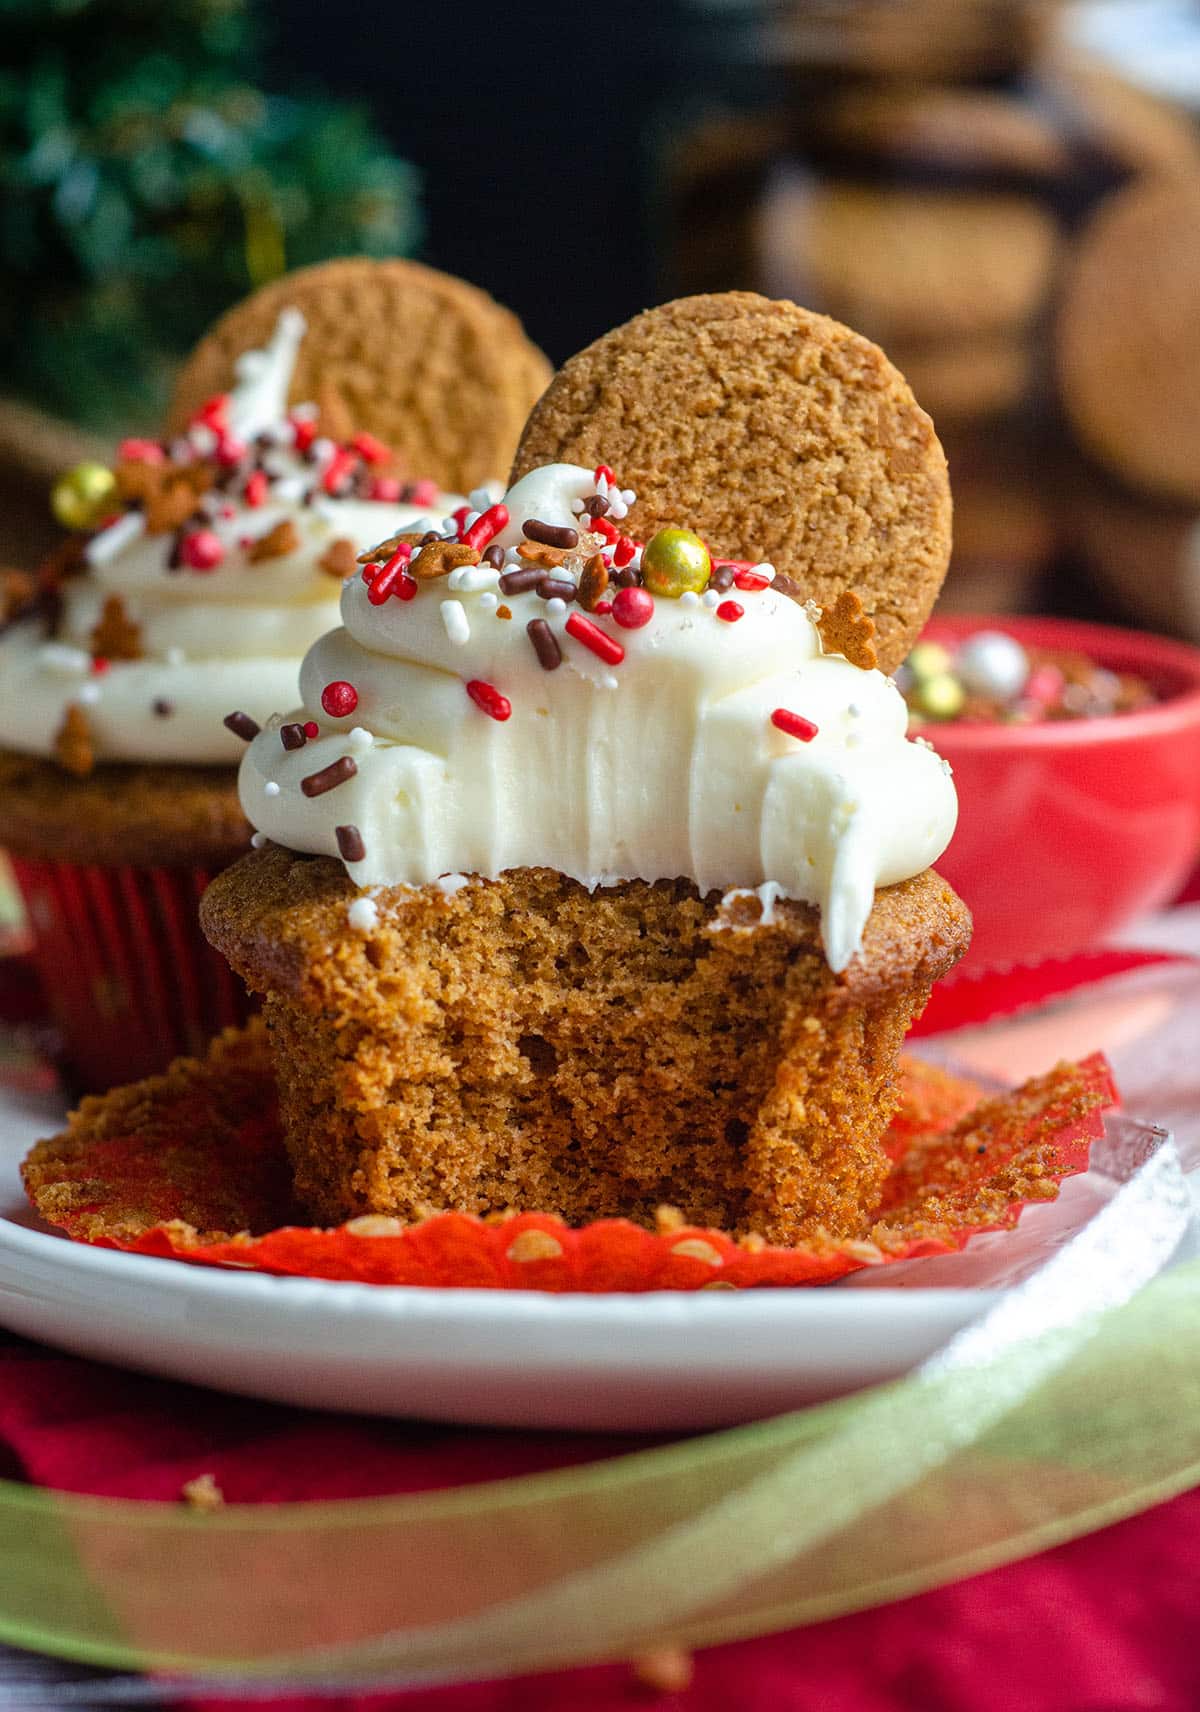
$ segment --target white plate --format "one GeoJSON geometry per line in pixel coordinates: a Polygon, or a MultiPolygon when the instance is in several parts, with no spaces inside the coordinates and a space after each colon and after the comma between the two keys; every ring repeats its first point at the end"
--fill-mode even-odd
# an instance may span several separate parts
{"type": "Polygon", "coordinates": [[[1120,1117],[1110,1125],[1106,1165],[1068,1183],[1058,1202],[1030,1209],[1017,1232],[979,1238],[964,1255],[892,1265],[832,1288],[569,1297],[527,1292],[443,1291],[278,1278],[116,1253],[73,1243],[39,1223],[25,1202],[17,1168],[31,1141],[58,1128],[63,1111],[56,1097],[0,1090],[0,1325],[84,1356],[246,1395],[319,1408],[492,1425],[600,1430],[664,1430],[711,1427],[749,1420],[900,1376],[991,1305],[1000,1290],[1029,1276],[1087,1222],[1164,1139],[1162,1132],[1120,1117]]]}

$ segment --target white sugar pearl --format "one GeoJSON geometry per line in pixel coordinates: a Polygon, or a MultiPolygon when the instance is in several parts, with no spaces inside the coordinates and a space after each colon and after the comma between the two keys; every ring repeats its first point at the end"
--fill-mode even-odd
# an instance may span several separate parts
{"type": "Polygon", "coordinates": [[[264,786],[264,794],[268,797],[276,797],[280,795],[281,789],[280,785],[274,781],[267,781],[264,786]]]}
{"type": "Polygon", "coordinates": [[[566,610],[566,603],[562,598],[555,596],[545,602],[547,614],[557,617],[562,615],[566,610]]]}
{"type": "Polygon", "coordinates": [[[361,752],[372,748],[375,740],[373,734],[363,726],[354,726],[348,734],[348,741],[352,749],[361,752]]]}
{"type": "Polygon", "coordinates": [[[348,924],[357,931],[369,932],[378,925],[378,907],[372,898],[363,896],[355,899],[349,906],[347,912],[348,924]]]}
{"type": "Polygon", "coordinates": [[[701,604],[708,610],[714,610],[722,601],[723,597],[720,591],[710,588],[705,590],[701,597],[701,604]]]}
{"type": "Polygon", "coordinates": [[[694,590],[685,590],[678,598],[678,605],[682,608],[692,609],[700,605],[700,594],[694,590]]]}
{"type": "Polygon", "coordinates": [[[965,688],[971,693],[1008,700],[1019,695],[1029,676],[1029,660],[1022,646],[1010,636],[996,631],[981,631],[970,637],[959,649],[956,662],[957,675],[965,688]]]}

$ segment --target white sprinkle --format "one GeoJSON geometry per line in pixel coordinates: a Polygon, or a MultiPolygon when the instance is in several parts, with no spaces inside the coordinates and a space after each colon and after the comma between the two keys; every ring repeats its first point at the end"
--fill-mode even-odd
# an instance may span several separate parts
{"type": "Polygon", "coordinates": [[[441,521],[440,529],[442,533],[453,531],[456,535],[458,531],[458,522],[456,518],[452,516],[445,516],[441,521]]]}
{"type": "Polygon", "coordinates": [[[628,506],[613,492],[609,497],[609,509],[605,516],[614,521],[621,521],[628,515],[628,506]]]}
{"type": "Polygon", "coordinates": [[[777,574],[776,569],[772,563],[764,561],[755,564],[751,567],[754,572],[766,578],[769,582],[773,582],[777,574]]]}
{"type": "Polygon", "coordinates": [[[303,500],[309,484],[302,475],[285,476],[275,483],[272,495],[273,500],[287,504],[298,504],[303,500]]]}
{"type": "Polygon", "coordinates": [[[636,502],[637,496],[635,490],[620,490],[620,496],[626,507],[630,507],[636,502]]]}
{"type": "Polygon", "coordinates": [[[566,603],[561,597],[553,596],[545,602],[547,614],[557,617],[561,616],[566,610],[566,603]]]}
{"type": "Polygon", "coordinates": [[[847,704],[846,713],[848,718],[856,719],[861,716],[861,709],[858,704],[854,703],[847,704]]]}
{"type": "Polygon", "coordinates": [[[358,751],[364,751],[372,747],[375,740],[373,734],[363,726],[355,726],[348,732],[348,741],[351,747],[358,751]]]}
{"type": "Polygon", "coordinates": [[[83,676],[90,668],[90,656],[82,649],[59,643],[45,643],[38,651],[39,662],[45,670],[63,676],[83,676]]]}
{"type": "Polygon", "coordinates": [[[608,496],[610,490],[607,476],[600,472],[595,479],[595,490],[597,494],[606,497],[608,496]]]}
{"type": "Polygon", "coordinates": [[[324,463],[333,457],[337,449],[333,440],[323,436],[314,440],[311,447],[311,452],[315,462],[324,463]]]}
{"type": "Polygon", "coordinates": [[[490,591],[485,591],[480,595],[479,602],[480,607],[486,611],[494,611],[498,604],[498,595],[490,591]]]}
{"type": "Polygon", "coordinates": [[[203,456],[215,450],[218,443],[218,435],[208,424],[197,424],[189,429],[187,437],[195,451],[203,456]]]}
{"type": "Polygon", "coordinates": [[[357,931],[368,933],[377,926],[379,918],[377,905],[370,896],[362,896],[353,900],[347,909],[347,919],[350,926],[357,931]]]}
{"type": "Polygon", "coordinates": [[[146,526],[145,515],[139,511],[129,511],[119,518],[108,528],[93,538],[87,545],[84,556],[90,565],[105,565],[120,551],[143,534],[146,526]]]}
{"type": "Polygon", "coordinates": [[[685,590],[678,598],[678,604],[680,608],[693,609],[699,606],[701,602],[699,593],[694,590],[685,590]]]}
{"type": "Polygon", "coordinates": [[[296,421],[309,421],[316,420],[319,416],[319,406],[313,402],[304,402],[292,406],[289,413],[296,421]]]}
{"type": "Polygon", "coordinates": [[[260,832],[254,832],[251,838],[251,846],[255,849],[262,849],[269,841],[266,834],[260,832]]]}
{"type": "Polygon", "coordinates": [[[442,621],[447,635],[451,642],[461,646],[468,642],[471,634],[469,621],[465,609],[459,600],[444,600],[440,607],[442,621]]]}
{"type": "Polygon", "coordinates": [[[482,486],[476,488],[469,493],[468,498],[469,503],[478,515],[489,509],[492,502],[489,490],[482,486]]]}
{"type": "Polygon", "coordinates": [[[267,781],[264,786],[264,794],[271,798],[279,796],[281,792],[281,787],[276,781],[267,781]]]}
{"type": "Polygon", "coordinates": [[[701,604],[708,610],[714,610],[722,601],[723,597],[720,591],[710,588],[705,590],[701,597],[701,604]]]}
{"type": "Polygon", "coordinates": [[[482,514],[480,510],[476,509],[468,511],[463,521],[460,533],[464,533],[476,523],[482,514]]]}
{"type": "Polygon", "coordinates": [[[599,680],[602,687],[608,690],[616,690],[619,686],[619,681],[615,675],[611,674],[606,674],[599,680]]]}
{"type": "Polygon", "coordinates": [[[489,565],[464,565],[450,572],[447,578],[447,586],[454,592],[476,593],[482,590],[495,588],[499,574],[489,565]]]}
{"type": "Polygon", "coordinates": [[[585,503],[583,499],[576,498],[571,501],[570,510],[575,515],[579,515],[583,512],[585,503]]]}
{"type": "Polygon", "coordinates": [[[471,876],[461,873],[448,873],[439,877],[434,883],[441,892],[448,897],[452,896],[471,883],[471,876]]]}
{"type": "Polygon", "coordinates": [[[185,651],[177,645],[171,645],[164,652],[165,663],[169,666],[176,667],[185,663],[186,657],[185,651]]]}
{"type": "Polygon", "coordinates": [[[505,557],[504,562],[506,568],[524,568],[524,562],[521,558],[517,548],[513,545],[505,549],[505,557]]]}
{"type": "Polygon", "coordinates": [[[100,685],[94,682],[89,682],[79,688],[77,699],[82,705],[93,705],[99,702],[101,694],[100,685]]]}

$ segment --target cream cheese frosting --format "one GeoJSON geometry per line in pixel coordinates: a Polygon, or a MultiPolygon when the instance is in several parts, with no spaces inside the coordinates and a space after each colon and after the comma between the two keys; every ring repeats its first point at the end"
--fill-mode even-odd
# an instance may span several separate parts
{"type": "Polygon", "coordinates": [[[69,707],[83,708],[96,760],[216,764],[236,762],[242,745],[221,721],[233,706],[261,720],[294,696],[298,666],[307,648],[338,622],[341,581],[320,563],[337,541],[361,550],[392,530],[436,528],[462,500],[421,482],[409,489],[421,503],[406,503],[400,480],[374,473],[375,461],[388,452],[364,435],[344,448],[320,437],[313,408],[287,409],[288,386],[305,323],[296,310],[286,310],[267,349],[240,358],[235,389],[202,412],[185,437],[165,448],[152,442],[126,442],[125,457],[154,469],[215,461],[216,481],[198,496],[195,514],[179,529],[150,533],[146,507],[127,509],[89,539],[83,573],[65,579],[52,639],[35,614],[0,634],[0,744],[26,753],[50,755],[69,707]],[[123,620],[136,627],[138,658],[108,658],[98,643],[106,605],[116,597],[123,620]],[[288,551],[265,557],[259,544],[277,530],[290,542],[288,551]]]}
{"type": "Polygon", "coordinates": [[[828,962],[840,972],[859,949],[876,888],[916,875],[939,857],[955,829],[956,797],[947,765],[926,746],[906,738],[906,704],[890,679],[823,650],[815,609],[792,597],[770,566],[723,568],[722,585],[672,598],[619,589],[639,576],[640,551],[617,528],[632,500],[606,472],[558,464],[530,472],[504,497],[504,511],[466,517],[459,532],[472,544],[491,538],[493,560],[419,582],[394,560],[344,584],[340,625],[309,648],[300,674],[301,710],[273,720],[250,741],[238,778],[243,809],[262,835],[293,849],[341,857],[359,887],[428,885],[449,874],[493,878],[509,868],[547,865],[591,888],[630,879],[690,878],[702,892],[758,891],[766,909],[777,896],[818,905],[828,962]],[[530,520],[533,536],[573,530],[578,539],[560,566],[542,570],[567,596],[528,583],[528,547],[517,552],[530,520]],[[600,552],[613,582],[588,613],[574,596],[581,571],[600,552]]]}

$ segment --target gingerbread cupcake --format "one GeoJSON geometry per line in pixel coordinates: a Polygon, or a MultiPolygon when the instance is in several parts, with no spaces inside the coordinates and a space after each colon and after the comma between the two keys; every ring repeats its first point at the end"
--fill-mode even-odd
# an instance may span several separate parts
{"type": "Polygon", "coordinates": [[[254,735],[239,773],[243,805],[268,842],[213,883],[201,909],[206,932],[265,1003],[297,1196],[322,1223],[373,1212],[415,1220],[440,1207],[482,1214],[536,1208],[575,1223],[617,1214],[648,1222],[665,1202],[691,1220],[784,1243],[857,1232],[888,1167],[881,1139],[893,1107],[895,1061],[906,1029],[970,935],[966,910],[930,868],[954,830],[954,785],[931,749],[906,740],[904,702],[875,662],[896,663],[931,602],[947,559],[949,509],[944,460],[928,419],[878,349],[824,317],[742,293],[681,301],[638,318],[569,363],[533,411],[507,496],[440,540],[389,539],[342,590],[342,625],[310,650],[300,678],[304,706],[254,735]],[[663,414],[665,399],[688,400],[686,423],[663,414]]]}
{"type": "MultiPolygon", "coordinates": [[[[198,373],[231,386],[206,395],[164,440],[127,440],[95,498],[92,523],[36,574],[10,577],[0,649],[0,820],[36,937],[36,960],[77,1081],[95,1088],[158,1068],[243,1012],[244,996],[196,929],[196,903],[210,875],[245,851],[251,834],[237,799],[235,768],[245,736],[291,695],[304,651],[337,621],[339,596],[359,550],[389,530],[438,528],[465,500],[410,464],[401,441],[382,439],[380,412],[347,421],[337,382],[348,355],[334,344],[323,358],[324,324],[346,298],[346,271],[382,290],[397,324],[413,308],[410,353],[415,364],[430,301],[474,338],[475,296],[499,317],[506,313],[466,286],[406,265],[355,262],[297,276],[293,303],[288,281],[272,288],[268,323],[256,298],[234,311],[198,351],[180,379],[185,394],[198,373]],[[296,397],[298,369],[313,393],[296,397]]],[[[502,471],[506,450],[490,424],[445,438],[441,463],[481,481],[502,471]]],[[[510,353],[510,369],[530,397],[538,353],[521,338],[510,353]]],[[[399,353],[390,346],[377,374],[381,383],[399,353]]]]}

